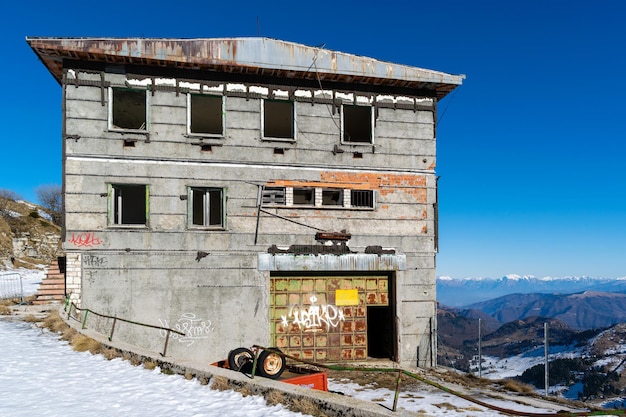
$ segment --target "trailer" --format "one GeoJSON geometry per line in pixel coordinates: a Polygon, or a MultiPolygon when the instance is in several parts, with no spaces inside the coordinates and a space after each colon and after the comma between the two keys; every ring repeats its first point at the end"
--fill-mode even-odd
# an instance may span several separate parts
{"type": "Polygon", "coordinates": [[[310,365],[296,362],[288,363],[286,355],[276,348],[262,348],[254,345],[252,348],[239,347],[230,351],[226,360],[221,360],[212,364],[221,368],[229,369],[249,375],[253,378],[256,375],[286,383],[328,392],[328,373],[310,365]]]}

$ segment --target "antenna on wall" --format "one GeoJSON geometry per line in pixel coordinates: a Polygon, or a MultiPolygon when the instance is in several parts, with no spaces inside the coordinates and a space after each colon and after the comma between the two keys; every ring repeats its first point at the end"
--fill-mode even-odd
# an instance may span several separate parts
{"type": "Polygon", "coordinates": [[[261,36],[260,25],[260,20],[258,16],[257,17],[257,30],[259,38],[261,36]]]}

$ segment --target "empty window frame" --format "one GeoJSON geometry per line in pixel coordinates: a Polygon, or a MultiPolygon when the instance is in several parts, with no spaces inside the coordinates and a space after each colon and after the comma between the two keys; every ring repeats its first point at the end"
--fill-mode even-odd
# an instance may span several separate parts
{"type": "Polygon", "coordinates": [[[262,102],[262,135],[264,139],[282,140],[291,141],[295,140],[296,123],[294,107],[294,102],[286,100],[274,100],[264,99],[262,102]]]}
{"type": "Polygon", "coordinates": [[[110,225],[123,225],[136,226],[147,225],[149,209],[149,194],[147,185],[127,184],[110,184],[109,189],[109,193],[110,199],[109,203],[110,225]]]}
{"type": "Polygon", "coordinates": [[[374,192],[371,190],[350,190],[350,200],[351,198],[350,206],[354,208],[374,208],[374,192]]]}
{"type": "Polygon", "coordinates": [[[264,187],[262,195],[262,205],[286,205],[286,189],[283,187],[264,187]]]}
{"type": "Polygon", "coordinates": [[[343,196],[344,192],[343,189],[338,189],[326,188],[322,190],[322,206],[343,206],[343,196]]]}
{"type": "Polygon", "coordinates": [[[148,96],[145,90],[122,88],[109,88],[109,129],[116,130],[124,130],[147,131],[148,121],[148,96]]]}
{"type": "Polygon", "coordinates": [[[373,133],[373,114],[371,106],[343,105],[341,113],[342,115],[342,138],[341,136],[342,142],[351,143],[355,143],[372,144],[374,136],[373,133]]]}
{"type": "Polygon", "coordinates": [[[225,197],[224,199],[225,190],[221,188],[190,187],[189,192],[189,207],[190,227],[201,228],[208,228],[221,229],[225,228],[225,197]]]}
{"type": "Polygon", "coordinates": [[[200,94],[188,94],[187,119],[187,128],[189,134],[193,135],[224,136],[224,103],[223,96],[200,94]]]}
{"type": "Polygon", "coordinates": [[[287,207],[300,206],[315,206],[316,198],[320,198],[321,203],[316,207],[333,207],[351,209],[371,209],[375,208],[374,190],[356,190],[333,188],[316,188],[310,187],[296,188],[274,187],[264,187],[262,193],[262,205],[269,206],[283,206],[287,207]]]}
{"type": "Polygon", "coordinates": [[[315,188],[293,188],[293,206],[298,205],[315,206],[315,188]]]}

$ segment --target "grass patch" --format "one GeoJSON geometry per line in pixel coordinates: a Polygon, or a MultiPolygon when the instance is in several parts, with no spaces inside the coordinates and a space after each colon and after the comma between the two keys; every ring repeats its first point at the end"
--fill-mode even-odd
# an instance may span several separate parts
{"type": "Polygon", "coordinates": [[[292,402],[289,407],[290,411],[298,412],[315,416],[324,417],[326,416],[321,410],[318,404],[308,398],[294,398],[292,402]]]}
{"type": "Polygon", "coordinates": [[[4,305],[0,305],[0,315],[11,315],[11,310],[8,306],[4,305]]]}
{"type": "Polygon", "coordinates": [[[141,365],[142,361],[141,360],[137,355],[133,354],[131,354],[129,360],[129,361],[133,366],[137,366],[141,365]]]}
{"type": "Polygon", "coordinates": [[[102,352],[102,344],[99,342],[89,337],[82,334],[77,333],[75,337],[70,341],[70,345],[72,346],[74,350],[81,352],[89,351],[90,353],[95,354],[102,352]]]}
{"type": "Polygon", "coordinates": [[[211,380],[210,388],[213,389],[220,391],[223,391],[231,389],[230,385],[229,387],[228,379],[222,376],[214,376],[211,380]]]}
{"type": "Polygon", "coordinates": [[[236,391],[240,393],[243,397],[254,395],[254,394],[248,385],[244,385],[246,386],[239,387],[236,391]]]}
{"type": "Polygon", "coordinates": [[[74,339],[76,337],[78,333],[74,328],[69,327],[65,329],[64,329],[61,334],[61,339],[65,341],[70,341],[74,339]]]}
{"type": "Polygon", "coordinates": [[[30,323],[35,323],[40,322],[43,320],[31,314],[21,319],[25,322],[30,323]]]}
{"type": "Polygon", "coordinates": [[[282,404],[286,403],[284,394],[282,392],[275,390],[270,390],[265,397],[265,399],[268,405],[273,405],[282,404]]]}
{"type": "Polygon", "coordinates": [[[108,360],[110,360],[121,357],[121,354],[115,349],[107,347],[103,347],[101,354],[108,360]]]}
{"type": "Polygon", "coordinates": [[[450,403],[446,402],[443,403],[435,404],[433,404],[433,405],[442,409],[451,410],[457,410],[457,407],[450,403]]]}
{"type": "Polygon", "coordinates": [[[155,362],[151,361],[146,361],[143,363],[143,367],[148,370],[154,370],[157,366],[157,364],[155,362]]]}
{"type": "Polygon", "coordinates": [[[516,392],[524,394],[530,394],[535,392],[533,385],[523,383],[519,381],[512,379],[507,379],[502,381],[502,385],[505,389],[516,392]]]}
{"type": "Polygon", "coordinates": [[[54,311],[47,317],[43,321],[42,326],[56,333],[61,333],[69,327],[63,320],[60,316],[58,312],[54,311]]]}

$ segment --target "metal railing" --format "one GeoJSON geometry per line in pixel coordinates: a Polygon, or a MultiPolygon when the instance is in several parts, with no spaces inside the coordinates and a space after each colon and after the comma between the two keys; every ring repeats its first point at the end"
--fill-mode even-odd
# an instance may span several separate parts
{"type": "Polygon", "coordinates": [[[24,304],[24,292],[22,278],[20,274],[15,272],[11,272],[7,273],[0,273],[0,299],[20,299],[20,303],[24,304]]]}
{"type": "Polygon", "coordinates": [[[548,412],[534,412],[514,410],[494,405],[478,399],[471,395],[465,394],[428,379],[415,373],[401,368],[367,367],[353,367],[331,364],[323,364],[305,360],[285,353],[276,348],[269,348],[257,345],[251,346],[256,350],[253,361],[253,366],[251,377],[254,378],[259,352],[265,350],[275,353],[283,357],[312,366],[319,368],[340,371],[351,371],[393,373],[397,374],[396,386],[393,405],[392,408],[385,407],[396,413],[400,390],[400,386],[403,375],[424,383],[447,393],[492,410],[509,415],[528,417],[567,417],[596,416],[617,415],[622,416],[626,415],[626,410],[598,410],[577,412],[573,411],[560,411],[552,413],[548,412]]]}
{"type": "Polygon", "coordinates": [[[165,358],[170,336],[172,332],[186,337],[185,333],[169,328],[130,320],[114,316],[102,314],[86,308],[80,308],[74,303],[70,301],[70,293],[66,298],[64,310],[67,312],[67,319],[71,318],[81,322],[81,328],[86,329],[87,318],[90,313],[99,317],[113,320],[110,333],[107,340],[112,341],[113,336],[117,322],[119,321],[131,324],[165,331],[166,334],[163,351],[159,354],[165,358]],[[72,312],[82,314],[82,319],[72,316],[72,312]]]}

